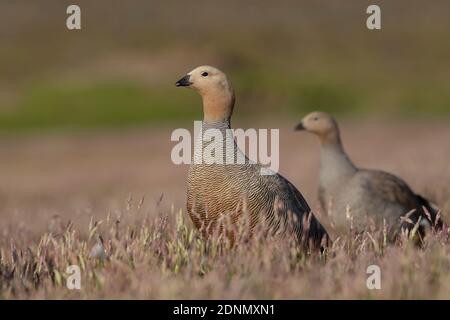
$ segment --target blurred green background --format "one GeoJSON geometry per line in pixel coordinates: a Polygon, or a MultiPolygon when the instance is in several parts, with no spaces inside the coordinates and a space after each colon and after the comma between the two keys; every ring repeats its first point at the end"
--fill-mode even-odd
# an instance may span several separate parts
{"type": "Polygon", "coordinates": [[[200,99],[196,95],[174,87],[174,81],[199,64],[213,64],[229,74],[237,93],[236,118],[261,117],[298,118],[308,111],[317,109],[353,116],[450,118],[450,1],[334,1],[270,1],[266,0],[188,1],[169,0],[159,1],[138,0],[126,1],[0,0],[0,132],[7,133],[135,126],[165,126],[201,118],[200,99]],[[70,31],[65,28],[66,9],[69,4],[79,4],[82,11],[82,31],[70,31]],[[380,4],[382,12],[382,31],[369,31],[366,27],[366,7],[371,4],[380,4]]]}

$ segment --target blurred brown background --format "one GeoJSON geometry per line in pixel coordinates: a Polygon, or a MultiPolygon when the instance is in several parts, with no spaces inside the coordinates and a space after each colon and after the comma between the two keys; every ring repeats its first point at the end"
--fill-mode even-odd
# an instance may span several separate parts
{"type": "Polygon", "coordinates": [[[442,206],[448,206],[450,173],[450,41],[450,1],[236,1],[143,1],[63,1],[59,0],[25,1],[1,0],[0,6],[0,224],[7,228],[44,229],[52,216],[59,216],[81,222],[93,215],[104,216],[109,211],[125,207],[130,196],[135,199],[145,197],[148,210],[184,207],[185,167],[174,166],[170,160],[170,132],[177,127],[192,128],[193,120],[201,119],[200,99],[194,93],[174,88],[174,81],[199,64],[212,64],[224,70],[232,79],[237,94],[234,127],[281,128],[281,172],[296,184],[315,209],[318,148],[316,140],[305,134],[293,133],[291,129],[306,112],[319,109],[331,112],[340,119],[345,144],[358,165],[384,169],[403,176],[417,191],[430,196],[442,206]],[[382,7],[382,31],[369,31],[366,27],[366,6],[375,3],[382,7]],[[66,9],[69,4],[78,4],[82,11],[82,31],[66,30],[66,9]]]}

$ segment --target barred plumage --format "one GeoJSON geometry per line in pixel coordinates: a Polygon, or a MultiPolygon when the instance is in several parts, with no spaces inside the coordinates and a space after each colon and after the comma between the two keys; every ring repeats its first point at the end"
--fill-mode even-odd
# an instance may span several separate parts
{"type": "MultiPolygon", "coordinates": [[[[207,235],[209,231],[208,226],[214,228],[222,217],[226,216],[234,223],[244,214],[248,213],[251,227],[255,226],[258,221],[265,220],[269,229],[274,231],[281,230],[286,233],[294,233],[302,244],[307,246],[312,242],[315,248],[326,244],[328,240],[328,234],[312,213],[306,201],[298,190],[286,179],[279,174],[267,175],[261,175],[261,165],[252,162],[244,155],[246,164],[192,164],[189,169],[187,188],[187,208],[194,225],[207,235]]],[[[216,129],[220,131],[225,139],[233,139],[230,144],[224,143],[232,146],[231,150],[224,149],[224,159],[227,153],[232,152],[234,156],[241,152],[236,145],[232,135],[226,130],[231,128],[230,120],[234,104],[234,93],[231,85],[224,74],[215,68],[207,66],[202,66],[189,73],[179,85],[188,86],[202,94],[204,115],[203,130],[216,129]],[[207,80],[202,74],[209,74],[207,80]]],[[[208,144],[214,142],[204,143],[199,136],[200,141],[196,144],[198,148],[194,151],[194,158],[199,155],[208,144]]]]}

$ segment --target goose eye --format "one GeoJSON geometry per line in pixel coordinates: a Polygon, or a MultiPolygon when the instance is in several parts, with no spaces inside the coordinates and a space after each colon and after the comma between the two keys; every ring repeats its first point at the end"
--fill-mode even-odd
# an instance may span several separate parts
{"type": "Polygon", "coordinates": [[[316,117],[312,120],[317,121],[320,119],[317,117],[316,117]]]}
{"type": "Polygon", "coordinates": [[[202,72],[201,76],[202,75],[204,77],[208,76],[208,72],[202,72]]]}

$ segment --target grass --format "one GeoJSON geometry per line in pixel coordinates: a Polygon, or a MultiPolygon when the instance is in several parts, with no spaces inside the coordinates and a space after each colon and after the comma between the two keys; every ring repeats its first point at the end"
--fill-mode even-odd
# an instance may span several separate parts
{"type": "Polygon", "coordinates": [[[412,234],[404,233],[396,245],[388,245],[384,232],[369,230],[358,235],[349,225],[348,233],[338,238],[324,254],[301,252],[292,241],[269,236],[265,237],[257,229],[251,237],[243,231],[235,247],[230,249],[225,240],[217,235],[203,240],[185,219],[185,215],[181,211],[152,217],[141,209],[142,201],[128,200],[126,210],[107,215],[104,219],[90,222],[84,229],[76,229],[70,221],[53,220],[51,229],[33,242],[21,235],[11,238],[9,247],[5,246],[5,235],[1,238],[0,275],[0,297],[5,299],[18,298],[77,298],[210,299],[248,298],[253,299],[353,298],[358,299],[390,298],[395,299],[446,299],[450,296],[449,277],[450,266],[448,233],[432,233],[427,237],[423,249],[415,248],[412,234]],[[366,285],[368,265],[379,265],[382,273],[381,290],[369,290],[366,285]],[[69,265],[78,265],[81,270],[81,290],[68,290],[65,284],[70,274],[65,271],[69,265]]]}
{"type": "MultiPolygon", "coordinates": [[[[19,132],[52,129],[116,128],[143,125],[173,124],[187,118],[199,119],[201,115],[200,98],[191,92],[174,88],[171,83],[164,86],[150,86],[143,83],[119,80],[115,80],[90,83],[69,82],[55,83],[43,83],[31,86],[17,102],[0,113],[0,132],[19,132]]],[[[306,81],[299,79],[294,75],[288,77],[273,73],[254,70],[248,72],[233,74],[238,97],[239,117],[253,118],[270,114],[274,105],[279,105],[280,112],[288,116],[303,114],[316,110],[322,110],[337,114],[366,116],[383,114],[384,116],[441,118],[450,114],[450,96],[443,86],[428,84],[425,88],[417,84],[417,91],[404,88],[392,96],[388,88],[379,88],[378,92],[368,92],[363,88],[344,83],[342,79],[338,81],[314,79],[306,81]]]]}
{"type": "Polygon", "coordinates": [[[249,117],[253,126],[261,115],[265,127],[285,126],[282,135],[283,170],[313,203],[317,164],[317,146],[291,129],[304,114],[317,108],[339,116],[344,114],[372,120],[381,115],[390,120],[391,126],[383,120],[365,126],[366,122],[350,122],[342,128],[355,159],[364,166],[387,169],[406,178],[418,192],[433,196],[447,214],[450,209],[448,127],[450,113],[449,66],[449,38],[448,0],[430,4],[420,1],[383,2],[383,31],[370,33],[364,26],[366,4],[356,0],[336,5],[330,0],[319,5],[311,1],[260,1],[257,6],[235,0],[220,2],[155,1],[139,0],[112,5],[106,0],[80,1],[83,13],[83,30],[69,33],[64,27],[65,4],[58,0],[48,0],[52,5],[22,4],[11,1],[0,3],[0,28],[7,38],[0,48],[0,274],[0,299],[124,298],[157,299],[187,298],[311,299],[450,299],[450,244],[445,235],[433,233],[426,240],[423,248],[415,248],[407,234],[397,244],[385,244],[382,230],[371,230],[359,235],[350,228],[322,255],[301,253],[289,240],[255,237],[242,241],[231,251],[217,238],[201,239],[183,212],[169,207],[180,208],[184,202],[185,172],[170,165],[170,131],[179,125],[190,128],[192,120],[201,118],[200,98],[193,93],[174,88],[173,83],[190,68],[206,62],[221,67],[230,77],[237,92],[236,117],[249,117]],[[41,130],[63,131],[130,127],[134,126],[160,127],[161,131],[108,131],[71,137],[64,135],[38,135],[41,130]],[[381,290],[367,290],[367,268],[370,264],[380,265],[382,273],[381,290]],[[68,278],[67,267],[76,263],[81,269],[81,290],[68,290],[65,284],[68,278]],[[169,206],[129,200],[123,205],[124,194],[136,192],[153,199],[166,194],[169,206]],[[409,117],[421,121],[404,122],[409,117]],[[283,125],[281,115],[289,119],[283,125]],[[437,117],[440,121],[425,121],[437,117]]]}
{"type": "Polygon", "coordinates": [[[167,89],[146,88],[139,84],[107,82],[90,85],[82,84],[59,84],[41,85],[31,88],[14,109],[0,117],[0,126],[3,131],[57,128],[86,128],[128,126],[143,124],[156,121],[174,121],[188,117],[193,117],[197,110],[194,106],[194,97],[188,95],[182,99],[181,95],[174,95],[167,89]],[[184,108],[178,108],[181,104],[184,108]]]}
{"type": "MultiPolygon", "coordinates": [[[[450,244],[444,235],[430,234],[423,248],[416,248],[406,234],[398,244],[385,244],[383,230],[371,230],[359,235],[350,228],[322,255],[302,253],[287,239],[263,238],[257,232],[254,238],[242,238],[235,249],[229,250],[216,238],[202,239],[185,213],[186,167],[174,166],[170,160],[170,129],[161,128],[156,130],[55,136],[48,135],[1,140],[0,193],[0,297],[6,299],[122,298],[155,299],[235,298],[262,299],[413,299],[449,299],[450,244]],[[81,291],[66,288],[67,267],[74,264],[81,267],[81,291]],[[381,290],[367,290],[367,266],[377,264],[381,269],[381,290]],[[105,252],[97,251],[101,242],[105,252]]],[[[449,221],[450,200],[448,159],[450,150],[444,140],[436,138],[448,136],[449,128],[443,123],[388,123],[381,121],[363,122],[347,120],[342,122],[342,134],[349,153],[358,165],[386,170],[402,177],[419,193],[436,202],[445,214],[445,221],[449,221]],[[422,152],[416,152],[419,144],[422,152]]],[[[299,188],[324,224],[326,220],[317,208],[317,142],[313,137],[292,132],[292,119],[280,134],[281,172],[299,188]]]]}

